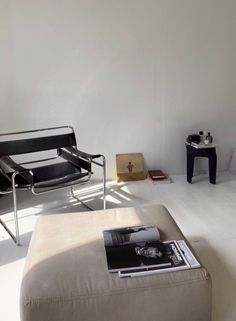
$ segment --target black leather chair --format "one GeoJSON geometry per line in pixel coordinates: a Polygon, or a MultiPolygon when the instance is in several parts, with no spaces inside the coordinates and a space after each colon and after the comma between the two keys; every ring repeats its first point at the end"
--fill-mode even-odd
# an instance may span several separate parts
{"type": "Polygon", "coordinates": [[[17,209],[16,189],[31,189],[32,193],[36,195],[52,191],[61,188],[70,187],[73,197],[79,200],[83,205],[91,210],[93,209],[79,199],[74,193],[73,185],[89,182],[92,174],[92,166],[97,165],[103,168],[103,207],[105,210],[106,204],[106,179],[105,172],[106,168],[105,157],[100,154],[94,155],[83,152],[77,149],[76,138],[73,128],[69,126],[58,127],[2,134],[0,134],[0,194],[12,193],[13,195],[15,230],[15,235],[0,218],[0,222],[18,246],[20,242],[17,209]],[[16,156],[25,159],[20,162],[15,160],[16,156]]]}

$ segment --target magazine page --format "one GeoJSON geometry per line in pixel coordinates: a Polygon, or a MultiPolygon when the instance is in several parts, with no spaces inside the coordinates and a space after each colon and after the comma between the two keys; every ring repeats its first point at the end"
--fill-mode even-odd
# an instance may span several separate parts
{"type": "Polygon", "coordinates": [[[160,239],[160,235],[158,230],[156,226],[140,225],[139,226],[125,227],[113,229],[105,230],[104,229],[103,234],[105,246],[114,246],[125,245],[135,243],[145,242],[152,241],[159,241],[160,239]]]}
{"type": "Polygon", "coordinates": [[[132,270],[125,269],[119,272],[119,277],[132,277],[149,275],[154,274],[170,272],[200,267],[200,265],[187,245],[183,240],[178,241],[167,241],[163,243],[165,247],[166,251],[166,255],[169,259],[170,266],[166,266],[146,267],[139,270],[132,270]]]}
{"type": "Polygon", "coordinates": [[[170,264],[169,259],[164,254],[165,249],[162,243],[159,241],[160,237],[157,227],[153,226],[135,226],[131,227],[127,227],[103,231],[106,254],[107,259],[108,269],[110,272],[114,272],[125,269],[131,270],[140,269],[145,266],[153,267],[154,266],[169,266],[170,264]]]}

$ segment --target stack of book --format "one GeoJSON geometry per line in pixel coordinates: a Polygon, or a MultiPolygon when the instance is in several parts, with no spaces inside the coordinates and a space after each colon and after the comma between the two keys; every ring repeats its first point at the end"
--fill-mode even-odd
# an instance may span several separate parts
{"type": "Polygon", "coordinates": [[[142,225],[140,226],[136,226],[113,229],[103,231],[105,249],[107,261],[108,271],[112,273],[117,272],[120,277],[133,277],[152,274],[169,272],[200,267],[200,265],[185,242],[184,240],[173,240],[161,242],[159,232],[156,226],[150,226],[142,225]]]}
{"type": "Polygon", "coordinates": [[[169,176],[164,173],[160,170],[148,170],[148,175],[150,179],[153,183],[153,184],[170,183],[171,183],[171,180],[169,176]]]}

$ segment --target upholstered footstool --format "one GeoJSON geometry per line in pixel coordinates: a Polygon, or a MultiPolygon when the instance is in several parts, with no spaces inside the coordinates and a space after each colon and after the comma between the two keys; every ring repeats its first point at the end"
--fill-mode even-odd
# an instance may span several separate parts
{"type": "Polygon", "coordinates": [[[211,281],[209,275],[204,267],[188,270],[131,278],[121,278],[115,273],[108,273],[102,233],[104,228],[145,224],[153,224],[158,226],[162,240],[179,239],[185,238],[167,210],[161,204],[140,208],[124,208],[101,211],[41,216],[38,220],[31,242],[28,254],[22,283],[20,307],[22,321],[210,321],[211,311],[211,281]]]}

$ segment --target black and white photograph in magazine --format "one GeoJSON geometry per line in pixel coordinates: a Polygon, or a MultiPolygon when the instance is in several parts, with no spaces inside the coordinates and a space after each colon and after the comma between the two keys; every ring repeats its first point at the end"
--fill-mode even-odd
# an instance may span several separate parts
{"type": "Polygon", "coordinates": [[[160,236],[157,227],[153,226],[135,226],[131,227],[127,227],[103,231],[104,240],[106,252],[108,269],[111,273],[125,269],[133,270],[131,269],[141,269],[146,266],[152,267],[155,266],[170,266],[170,263],[165,254],[165,247],[160,241],[160,236]]]}

